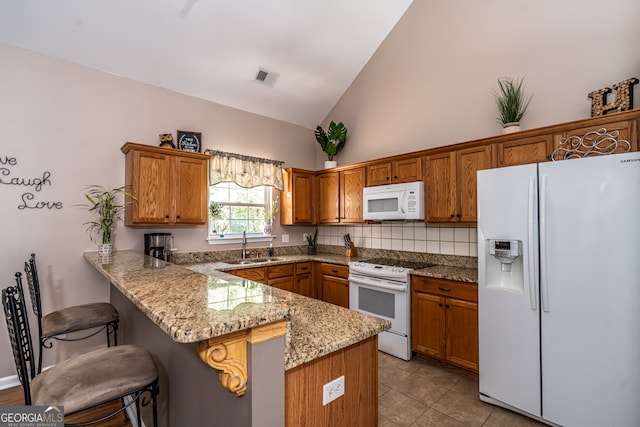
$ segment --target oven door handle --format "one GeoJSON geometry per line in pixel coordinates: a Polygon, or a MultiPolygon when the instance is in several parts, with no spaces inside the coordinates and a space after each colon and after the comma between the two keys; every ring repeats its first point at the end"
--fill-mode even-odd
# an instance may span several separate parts
{"type": "Polygon", "coordinates": [[[353,284],[366,286],[373,289],[383,289],[395,291],[400,292],[407,292],[407,285],[398,285],[392,284],[380,279],[363,277],[349,276],[349,285],[353,284]]]}

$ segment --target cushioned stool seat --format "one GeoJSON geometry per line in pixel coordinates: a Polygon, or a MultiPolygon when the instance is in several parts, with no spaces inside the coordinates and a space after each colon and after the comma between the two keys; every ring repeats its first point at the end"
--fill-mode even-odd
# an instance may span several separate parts
{"type": "Polygon", "coordinates": [[[61,309],[43,316],[42,321],[42,336],[53,336],[65,333],[102,326],[119,320],[119,314],[116,309],[109,303],[91,303],[89,304],[79,305],[61,309]]]}
{"type": "Polygon", "coordinates": [[[135,345],[123,345],[96,350],[83,354],[57,364],[54,368],[43,372],[30,382],[32,405],[44,405],[59,404],[64,405],[65,413],[70,413],[93,405],[97,402],[103,402],[117,399],[121,396],[133,393],[152,383],[157,377],[157,369],[152,357],[145,348],[135,345]]]}

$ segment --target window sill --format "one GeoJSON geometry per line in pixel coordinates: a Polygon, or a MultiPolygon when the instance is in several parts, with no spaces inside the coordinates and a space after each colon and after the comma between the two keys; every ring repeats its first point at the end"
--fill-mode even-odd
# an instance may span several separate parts
{"type": "MultiPolygon", "coordinates": [[[[215,236],[208,236],[207,240],[210,245],[214,245],[237,244],[242,243],[242,236],[236,235],[231,235],[223,237],[215,236]]],[[[246,241],[250,243],[257,242],[271,242],[278,236],[274,235],[246,235],[246,241]]]]}

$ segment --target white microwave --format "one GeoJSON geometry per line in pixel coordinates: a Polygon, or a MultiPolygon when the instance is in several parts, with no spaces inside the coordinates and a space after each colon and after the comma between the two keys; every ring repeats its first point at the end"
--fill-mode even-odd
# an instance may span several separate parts
{"type": "Polygon", "coordinates": [[[424,183],[420,181],[416,182],[369,187],[365,187],[363,191],[363,220],[424,220],[424,183]]]}

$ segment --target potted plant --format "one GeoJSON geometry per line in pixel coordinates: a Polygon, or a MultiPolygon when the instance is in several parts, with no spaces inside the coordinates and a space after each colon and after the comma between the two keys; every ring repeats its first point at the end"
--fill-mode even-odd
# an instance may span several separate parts
{"type": "Polygon", "coordinates": [[[318,229],[316,226],[315,232],[312,237],[311,234],[307,234],[307,243],[308,241],[307,251],[308,255],[315,255],[317,252],[317,245],[316,247],[318,229]]]}
{"type": "Polygon", "coordinates": [[[334,156],[345,146],[348,131],[342,122],[337,124],[333,121],[331,121],[327,132],[324,131],[321,126],[317,126],[315,130],[315,138],[322,148],[322,150],[328,155],[328,161],[325,161],[325,168],[335,167],[338,163],[333,160],[334,156]]]}
{"type": "Polygon", "coordinates": [[[279,210],[278,200],[273,200],[269,209],[265,209],[264,214],[264,226],[263,233],[266,235],[271,235],[272,231],[272,226],[273,218],[278,214],[279,210]]]}
{"type": "Polygon", "coordinates": [[[508,78],[498,79],[499,86],[499,90],[494,92],[494,97],[501,116],[497,119],[503,124],[503,133],[511,133],[519,130],[519,122],[525,114],[533,95],[525,96],[523,84],[525,79],[515,80],[508,78]]]}
{"type": "Polygon", "coordinates": [[[95,242],[97,238],[101,242],[98,247],[99,254],[107,255],[113,253],[112,238],[112,233],[118,220],[122,220],[122,216],[125,206],[138,199],[127,191],[125,186],[111,189],[107,189],[101,186],[96,185],[86,186],[85,197],[89,203],[81,206],[86,207],[89,212],[98,216],[95,220],[89,221],[82,224],[87,226],[87,230],[90,234],[91,240],[95,242]]]}
{"type": "Polygon", "coordinates": [[[215,234],[217,233],[217,220],[223,218],[223,208],[221,204],[212,201],[209,205],[209,215],[212,220],[212,233],[215,234]]]}

